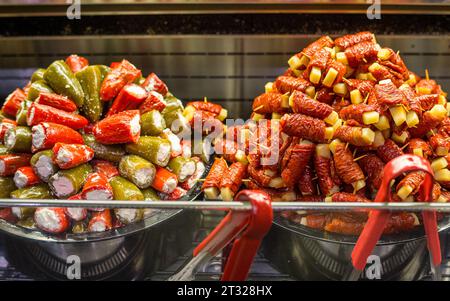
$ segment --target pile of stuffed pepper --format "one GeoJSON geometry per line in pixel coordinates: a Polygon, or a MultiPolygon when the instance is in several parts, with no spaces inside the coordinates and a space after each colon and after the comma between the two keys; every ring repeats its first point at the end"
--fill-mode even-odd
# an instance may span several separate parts
{"type": "MultiPolygon", "coordinates": [[[[290,58],[288,62],[289,68],[272,82],[266,84],[264,93],[255,98],[250,122],[227,129],[227,137],[215,146],[225,156],[215,161],[203,186],[206,196],[213,198],[219,197],[229,200],[244,184],[250,188],[267,191],[274,201],[349,202],[370,202],[380,187],[384,165],[394,158],[406,153],[417,155],[429,160],[434,173],[433,201],[446,202],[450,199],[450,169],[450,122],[447,95],[435,81],[429,78],[427,71],[425,79],[408,70],[399,53],[389,48],[380,46],[371,32],[361,32],[332,39],[329,35],[321,37],[290,58]],[[277,158],[268,164],[263,161],[275,153],[277,158]]],[[[312,228],[346,234],[359,234],[367,219],[367,212],[345,212],[334,213],[289,211],[283,214],[289,219],[312,228]]],[[[423,172],[411,172],[391,185],[396,201],[420,201],[419,190],[425,176],[423,172]]],[[[394,213],[384,233],[393,233],[410,230],[422,222],[413,212],[394,213]]]]}
{"type": "MultiPolygon", "coordinates": [[[[55,61],[45,69],[39,69],[34,72],[29,83],[22,89],[18,88],[9,95],[3,105],[0,116],[0,198],[47,199],[56,198],[74,200],[172,200],[182,198],[198,182],[205,170],[205,156],[192,156],[192,144],[189,139],[181,141],[177,133],[191,127],[190,121],[183,117],[184,108],[181,102],[169,92],[166,84],[153,73],[143,78],[141,71],[128,61],[114,62],[109,66],[101,65],[90,65],[87,59],[76,55],[72,55],[64,60],[55,61]]],[[[37,228],[49,233],[71,232],[76,233],[105,231],[138,221],[151,214],[151,210],[137,209],[32,208],[31,207],[0,208],[0,218],[27,228],[37,228]]],[[[219,108],[216,113],[204,112],[203,118],[212,119],[219,125],[228,112],[217,105],[200,101],[187,104],[196,111],[202,113],[202,106],[219,108]]]]}

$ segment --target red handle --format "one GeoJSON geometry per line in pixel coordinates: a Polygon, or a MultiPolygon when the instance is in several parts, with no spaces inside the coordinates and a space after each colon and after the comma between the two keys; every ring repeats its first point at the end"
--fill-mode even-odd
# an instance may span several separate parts
{"type": "MultiPolygon", "coordinates": [[[[384,169],[384,174],[381,186],[375,198],[375,202],[388,202],[392,201],[390,183],[392,180],[406,172],[415,171],[425,171],[425,178],[420,188],[419,192],[424,200],[428,202],[432,200],[433,172],[427,160],[418,156],[410,155],[404,155],[394,159],[387,163],[384,169]]],[[[384,229],[389,220],[391,213],[387,211],[372,210],[369,215],[369,218],[358,240],[352,253],[352,262],[355,269],[363,270],[366,264],[368,256],[371,254],[383,232],[384,229]]],[[[422,212],[424,223],[428,241],[428,247],[431,253],[435,265],[440,264],[441,260],[440,245],[437,229],[436,215],[435,212],[422,212]]]]}
{"type": "Polygon", "coordinates": [[[229,256],[225,264],[224,272],[222,278],[223,281],[242,281],[246,279],[251,265],[258,249],[262,239],[269,230],[272,223],[273,215],[270,196],[266,193],[261,191],[243,190],[236,195],[235,200],[243,202],[250,202],[252,205],[252,211],[230,211],[214,230],[196,247],[193,253],[194,257],[201,252],[207,252],[213,255],[224,248],[240,234],[240,236],[233,242],[229,256]]]}
{"type": "Polygon", "coordinates": [[[248,226],[240,237],[234,241],[232,248],[225,266],[223,275],[221,279],[223,281],[242,281],[246,279],[252,263],[262,240],[272,226],[273,214],[270,197],[267,193],[260,191],[244,190],[239,192],[235,198],[236,201],[247,202],[249,201],[252,205],[252,210],[248,226]]]}

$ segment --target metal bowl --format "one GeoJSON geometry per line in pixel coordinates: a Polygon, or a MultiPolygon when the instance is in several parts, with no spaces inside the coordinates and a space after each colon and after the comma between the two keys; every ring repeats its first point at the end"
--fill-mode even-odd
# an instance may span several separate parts
{"type": "MultiPolygon", "coordinates": [[[[293,222],[281,216],[276,216],[272,228],[264,240],[262,246],[262,252],[274,265],[282,271],[300,280],[344,280],[351,267],[351,254],[358,236],[345,235],[316,230],[293,222]]],[[[423,275],[428,256],[424,231],[420,228],[413,231],[392,235],[383,235],[374,250],[373,255],[377,255],[381,264],[381,280],[417,280],[423,275]]],[[[446,217],[439,222],[439,232],[450,228],[449,217],[446,217]]],[[[362,273],[361,279],[370,278],[366,277],[366,273],[362,273]]]]}
{"type": "MultiPolygon", "coordinates": [[[[161,227],[173,220],[177,220],[184,217],[181,214],[183,210],[158,210],[153,211],[151,214],[141,221],[118,228],[102,232],[91,232],[78,234],[68,233],[57,235],[50,234],[43,232],[38,229],[30,229],[15,225],[0,219],[0,230],[15,239],[21,239],[28,243],[32,243],[45,250],[45,252],[58,259],[65,261],[69,255],[78,255],[82,264],[89,264],[101,261],[111,256],[120,250],[127,242],[127,238],[158,229],[157,231],[164,231],[165,227],[161,227]]],[[[201,183],[199,182],[179,201],[192,201],[199,197],[201,193],[201,183]]],[[[204,174],[207,174],[212,164],[211,160],[206,166],[204,174]]]]}

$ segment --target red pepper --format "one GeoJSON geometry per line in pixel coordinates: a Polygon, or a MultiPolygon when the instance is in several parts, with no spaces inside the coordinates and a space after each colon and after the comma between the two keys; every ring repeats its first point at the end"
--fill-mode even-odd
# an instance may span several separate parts
{"type": "Polygon", "coordinates": [[[355,34],[351,34],[345,35],[335,39],[335,43],[339,48],[343,50],[349,47],[364,41],[371,41],[375,42],[374,34],[370,32],[366,31],[364,32],[359,32],[355,34]]]}
{"type": "Polygon", "coordinates": [[[35,102],[39,104],[46,105],[62,110],[73,113],[77,110],[77,107],[75,103],[67,97],[53,93],[44,92],[40,92],[40,93],[35,102]]]}
{"type": "Polygon", "coordinates": [[[141,87],[135,84],[127,84],[119,93],[115,99],[106,116],[107,117],[113,115],[122,111],[127,110],[137,109],[142,102],[147,98],[147,92],[141,87]]]}
{"type": "Polygon", "coordinates": [[[98,212],[93,213],[88,225],[88,230],[92,232],[102,232],[106,230],[108,230],[112,228],[112,221],[111,214],[109,209],[105,209],[105,210],[98,212]]]}
{"type": "Polygon", "coordinates": [[[86,145],[82,144],[71,144],[61,143],[57,142],[53,147],[54,159],[55,163],[62,169],[68,169],[72,168],[89,161],[94,157],[94,152],[91,148],[86,145]]]}
{"type": "Polygon", "coordinates": [[[70,224],[68,217],[66,216],[64,208],[44,208],[40,207],[42,208],[37,208],[34,214],[34,219],[36,224],[38,228],[42,229],[44,231],[51,233],[61,233],[67,230],[70,224]]]}
{"type": "Polygon", "coordinates": [[[197,132],[201,132],[204,134],[212,133],[213,132],[218,133],[222,136],[224,124],[218,119],[216,119],[214,114],[207,111],[196,110],[193,115],[192,119],[187,119],[193,130],[197,132]]]}
{"type": "Polygon", "coordinates": [[[166,169],[161,167],[157,167],[157,172],[156,170],[155,178],[152,184],[152,187],[157,190],[161,192],[169,194],[173,192],[177,186],[177,176],[166,169]]]}
{"type": "Polygon", "coordinates": [[[153,110],[157,110],[161,112],[166,106],[166,102],[165,102],[163,97],[160,93],[153,91],[148,92],[148,96],[139,107],[140,113],[143,114],[149,111],[153,110]]]}
{"type": "Polygon", "coordinates": [[[18,88],[12,92],[6,99],[3,105],[2,110],[5,114],[15,117],[20,107],[20,104],[26,99],[26,95],[24,91],[22,89],[18,88]]]}
{"type": "Polygon", "coordinates": [[[111,179],[111,178],[119,175],[119,172],[117,168],[114,164],[109,161],[103,160],[92,160],[92,165],[94,169],[94,171],[99,173],[103,173],[109,178],[107,179],[111,179]]]}
{"type": "Polygon", "coordinates": [[[177,200],[181,198],[187,194],[187,190],[186,190],[181,187],[177,186],[172,192],[166,195],[164,195],[162,199],[165,200],[177,200]]]}
{"type": "Polygon", "coordinates": [[[106,76],[102,84],[100,91],[100,96],[103,101],[109,101],[113,99],[117,96],[120,91],[125,85],[134,81],[141,76],[141,71],[129,62],[126,60],[122,60],[122,62],[110,70],[110,71],[106,76]]]}
{"type": "Polygon", "coordinates": [[[114,69],[120,66],[121,62],[111,62],[110,64],[110,68],[113,69],[114,69]]]}
{"type": "Polygon", "coordinates": [[[113,191],[111,186],[108,181],[110,181],[108,177],[105,173],[101,172],[96,172],[91,174],[87,177],[86,182],[83,187],[81,194],[83,198],[88,200],[91,199],[100,199],[100,194],[102,199],[113,199],[113,191]],[[98,194],[94,194],[95,191],[98,194]]]}
{"type": "Polygon", "coordinates": [[[307,196],[316,195],[317,193],[317,186],[314,180],[313,181],[314,175],[314,171],[310,164],[308,164],[305,168],[301,176],[297,185],[299,190],[302,194],[303,196],[307,196]]]}
{"type": "Polygon", "coordinates": [[[11,223],[15,223],[17,221],[17,217],[12,213],[12,208],[8,207],[10,208],[0,208],[0,219],[4,220],[11,223]]]}
{"type": "Polygon", "coordinates": [[[27,124],[30,126],[36,125],[42,122],[51,122],[64,125],[76,130],[85,127],[89,123],[87,119],[80,115],[64,111],[50,106],[34,103],[30,107],[27,112],[27,124]]]}
{"type": "Polygon", "coordinates": [[[281,175],[282,179],[289,188],[293,188],[297,184],[303,173],[313,153],[315,148],[315,144],[293,144],[288,148],[283,158],[283,163],[281,175]]]}
{"type": "Polygon", "coordinates": [[[81,70],[85,67],[89,65],[89,61],[86,58],[78,56],[79,55],[71,55],[67,57],[65,61],[73,73],[75,73],[81,70]]]}
{"type": "Polygon", "coordinates": [[[140,116],[138,110],[127,110],[129,111],[124,111],[106,118],[98,122],[94,128],[93,133],[97,142],[104,144],[111,144],[134,143],[139,139],[140,135],[140,116]]]}
{"type": "Polygon", "coordinates": [[[24,166],[28,166],[31,158],[31,154],[7,154],[5,155],[0,155],[0,176],[10,176],[14,174],[17,170],[19,168],[24,166]]]}
{"type": "Polygon", "coordinates": [[[154,91],[159,93],[163,96],[165,96],[166,95],[168,91],[168,87],[166,85],[155,73],[151,73],[145,80],[141,87],[143,87],[149,92],[154,91]]]}
{"type": "Polygon", "coordinates": [[[229,166],[225,174],[222,174],[222,178],[220,184],[220,188],[230,188],[231,192],[235,194],[237,192],[241,185],[243,180],[247,173],[247,166],[239,162],[235,162],[229,166]]]}
{"type": "MultiPolygon", "coordinates": [[[[67,216],[71,219],[75,221],[79,221],[84,220],[87,216],[87,212],[89,211],[85,208],[76,207],[72,208],[64,208],[64,211],[67,216]]],[[[68,200],[83,200],[81,193],[79,193],[68,198],[68,200]]]]}
{"type": "Polygon", "coordinates": [[[216,158],[202,186],[202,190],[212,187],[216,188],[220,188],[220,184],[222,176],[224,175],[228,168],[227,163],[224,158],[216,158]]]}
{"type": "Polygon", "coordinates": [[[45,149],[49,149],[53,147],[57,142],[65,143],[78,144],[84,144],[83,139],[81,135],[76,131],[66,126],[59,124],[48,122],[44,122],[32,127],[32,144],[34,150],[45,149]]]}
{"type": "Polygon", "coordinates": [[[14,181],[15,185],[19,188],[27,187],[36,184],[40,182],[39,178],[31,166],[25,166],[17,169],[14,176],[14,181]]]}
{"type": "Polygon", "coordinates": [[[219,139],[221,140],[217,140],[214,146],[214,150],[216,154],[221,155],[223,156],[226,161],[231,162],[237,162],[237,160],[236,155],[239,149],[239,145],[235,142],[231,140],[227,140],[219,139]]]}
{"type": "Polygon", "coordinates": [[[8,130],[11,128],[15,128],[17,124],[17,122],[13,120],[5,118],[5,120],[4,118],[0,124],[0,140],[3,141],[5,135],[7,130],[8,130]]]}
{"type": "Polygon", "coordinates": [[[212,103],[212,102],[199,101],[195,101],[193,102],[189,102],[186,106],[186,107],[191,106],[195,108],[197,110],[206,111],[211,113],[215,115],[216,118],[221,112],[222,108],[222,106],[221,105],[212,103]]]}

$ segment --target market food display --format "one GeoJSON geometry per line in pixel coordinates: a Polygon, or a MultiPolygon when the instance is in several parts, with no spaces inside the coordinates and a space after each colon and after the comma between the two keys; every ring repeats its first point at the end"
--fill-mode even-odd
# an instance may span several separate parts
{"type": "MultiPolygon", "coordinates": [[[[262,189],[269,193],[274,201],[349,202],[370,202],[380,186],[384,164],[396,157],[406,153],[422,156],[430,161],[435,177],[433,200],[439,202],[449,201],[450,177],[449,161],[450,135],[450,106],[447,102],[447,95],[436,81],[429,78],[428,71],[425,78],[421,78],[407,68],[398,52],[378,44],[374,35],[369,32],[361,32],[333,39],[327,36],[321,37],[290,58],[288,62],[289,68],[272,82],[266,83],[265,92],[254,99],[251,120],[243,125],[238,125],[227,129],[227,135],[215,145],[216,153],[224,155],[216,160],[206,179],[203,188],[207,197],[230,200],[241,184],[253,189],[262,189]],[[246,167],[236,171],[235,162],[244,163],[246,167]]],[[[299,212],[287,212],[283,215],[296,222],[317,229],[346,234],[358,234],[362,229],[367,218],[367,212],[341,213],[299,212]]],[[[396,201],[421,201],[417,193],[424,177],[422,172],[411,172],[391,185],[396,201]]],[[[394,233],[410,230],[422,222],[414,213],[403,212],[394,214],[384,233],[394,233]]]]}
{"type": "MultiPolygon", "coordinates": [[[[192,152],[191,148],[203,142],[200,134],[200,142],[191,143],[189,139],[180,139],[181,133],[190,133],[192,120],[187,120],[183,114],[185,109],[180,100],[170,93],[166,84],[153,73],[144,78],[141,71],[128,61],[114,62],[109,66],[89,64],[88,59],[72,54],[65,60],[57,60],[44,69],[39,69],[34,72],[29,83],[24,88],[18,88],[9,95],[3,104],[0,116],[0,189],[2,198],[31,199],[47,199],[56,198],[72,200],[173,200],[183,197],[198,183],[206,169],[207,153],[192,152]]],[[[0,209],[0,218],[24,227],[38,229],[51,234],[64,233],[99,232],[123,226],[144,219],[151,210],[138,209],[37,208],[13,207],[0,209]]],[[[226,117],[227,111],[218,105],[201,101],[190,103],[188,107],[195,107],[195,114],[204,114],[201,121],[215,124],[218,130],[223,130],[222,122],[226,117]]]]}

